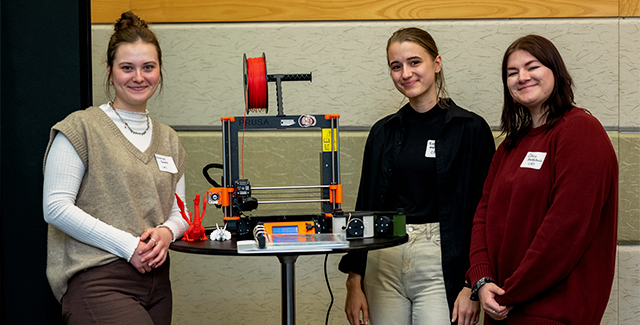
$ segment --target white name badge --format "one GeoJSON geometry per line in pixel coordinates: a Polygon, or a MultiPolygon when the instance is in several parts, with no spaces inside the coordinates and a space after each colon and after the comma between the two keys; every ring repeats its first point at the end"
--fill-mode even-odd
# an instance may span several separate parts
{"type": "Polygon", "coordinates": [[[430,158],[436,158],[435,144],[435,140],[428,140],[425,154],[425,157],[430,158]]]}
{"type": "Polygon", "coordinates": [[[159,169],[159,170],[167,172],[174,174],[178,172],[177,168],[172,157],[155,154],[156,159],[159,169]]]}
{"type": "Polygon", "coordinates": [[[522,168],[530,168],[539,170],[542,166],[544,161],[547,154],[546,152],[528,152],[520,166],[522,168]]]}

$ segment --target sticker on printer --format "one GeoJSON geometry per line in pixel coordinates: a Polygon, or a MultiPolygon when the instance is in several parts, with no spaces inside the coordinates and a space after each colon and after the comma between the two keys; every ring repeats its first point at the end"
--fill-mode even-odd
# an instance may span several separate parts
{"type": "Polygon", "coordinates": [[[298,124],[302,127],[304,128],[314,126],[316,125],[316,119],[314,116],[310,115],[301,115],[298,120],[298,124]]]}
{"type": "Polygon", "coordinates": [[[280,126],[281,126],[285,127],[290,126],[295,124],[295,121],[292,119],[281,119],[280,122],[280,126]]]}

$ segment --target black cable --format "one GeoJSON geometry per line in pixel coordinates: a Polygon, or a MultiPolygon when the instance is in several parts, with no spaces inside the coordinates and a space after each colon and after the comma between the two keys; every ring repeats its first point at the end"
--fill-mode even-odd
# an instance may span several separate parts
{"type": "Polygon", "coordinates": [[[212,179],[208,173],[208,170],[212,168],[222,169],[225,167],[221,164],[214,163],[210,163],[203,168],[203,174],[205,178],[212,186],[217,187],[221,187],[216,181],[212,179]]]}
{"type": "Polygon", "coordinates": [[[325,325],[328,325],[328,322],[331,309],[334,302],[334,298],[330,285],[328,277],[327,268],[327,261],[329,254],[325,254],[324,267],[324,271],[325,279],[327,286],[331,299],[330,305],[329,305],[326,316],[325,325]]]}

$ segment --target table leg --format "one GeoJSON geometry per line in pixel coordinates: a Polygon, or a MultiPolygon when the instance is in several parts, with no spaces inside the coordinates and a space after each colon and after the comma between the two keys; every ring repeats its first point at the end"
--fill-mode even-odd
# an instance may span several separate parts
{"type": "Polygon", "coordinates": [[[285,256],[277,256],[281,264],[282,312],[282,325],[295,325],[295,263],[298,257],[297,255],[289,255],[285,256]]]}

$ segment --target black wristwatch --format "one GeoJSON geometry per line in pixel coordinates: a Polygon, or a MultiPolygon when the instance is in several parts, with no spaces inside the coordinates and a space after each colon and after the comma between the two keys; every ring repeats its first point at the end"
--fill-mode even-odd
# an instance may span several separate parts
{"type": "Polygon", "coordinates": [[[487,277],[483,277],[475,283],[470,296],[470,300],[475,301],[479,301],[478,293],[481,287],[486,284],[489,283],[494,283],[496,282],[492,279],[487,277]]]}

